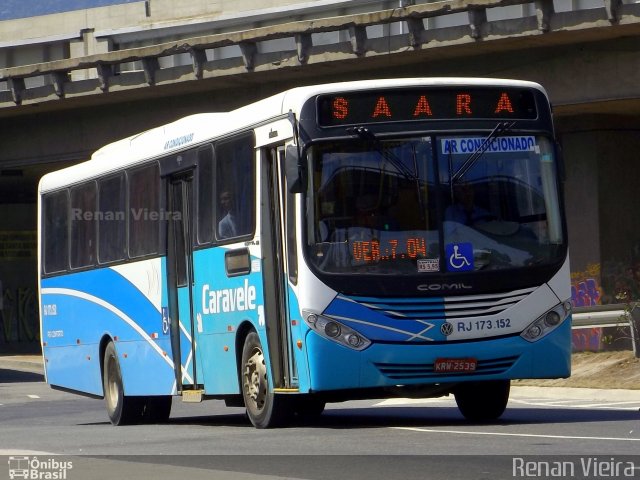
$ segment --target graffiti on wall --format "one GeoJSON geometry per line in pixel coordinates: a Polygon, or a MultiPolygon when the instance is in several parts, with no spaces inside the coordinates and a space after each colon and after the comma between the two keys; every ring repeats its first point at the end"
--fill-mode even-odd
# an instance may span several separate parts
{"type": "Polygon", "coordinates": [[[602,298],[602,289],[600,283],[600,264],[590,264],[584,272],[571,272],[571,290],[573,306],[580,307],[597,305],[601,304],[602,298]]]}
{"type": "Polygon", "coordinates": [[[608,261],[603,264],[602,280],[607,294],[604,299],[603,303],[628,303],[634,301],[640,300],[640,259],[633,261],[608,261]]]}
{"type": "Polygon", "coordinates": [[[572,347],[574,352],[578,352],[589,351],[596,352],[601,350],[603,346],[602,338],[603,330],[601,327],[594,327],[592,328],[581,328],[572,330],[572,347]]]}
{"type": "Polygon", "coordinates": [[[33,342],[39,340],[39,325],[37,305],[37,297],[35,289],[31,287],[20,287],[18,288],[6,288],[2,294],[2,299],[0,313],[0,344],[4,343],[25,342],[33,342]]]}

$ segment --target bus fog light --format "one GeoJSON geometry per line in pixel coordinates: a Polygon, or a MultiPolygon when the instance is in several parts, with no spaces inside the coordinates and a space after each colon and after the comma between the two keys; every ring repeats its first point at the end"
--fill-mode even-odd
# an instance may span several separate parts
{"type": "Polygon", "coordinates": [[[530,328],[529,328],[527,332],[527,336],[532,339],[534,339],[538,337],[542,333],[542,329],[537,325],[535,325],[530,328]]]}
{"type": "Polygon", "coordinates": [[[340,327],[337,323],[333,322],[329,322],[325,325],[324,329],[326,334],[330,337],[334,338],[339,336],[341,331],[340,327]]]}
{"type": "Polygon", "coordinates": [[[559,314],[555,311],[551,311],[546,314],[545,319],[545,324],[548,326],[555,326],[559,324],[561,320],[561,318],[559,314]]]}
{"type": "Polygon", "coordinates": [[[317,315],[313,314],[309,314],[307,317],[307,321],[311,326],[315,326],[317,322],[318,318],[317,315]]]}
{"type": "Polygon", "coordinates": [[[354,334],[350,334],[347,338],[347,341],[351,346],[356,347],[360,345],[361,341],[360,337],[358,335],[354,334]]]}

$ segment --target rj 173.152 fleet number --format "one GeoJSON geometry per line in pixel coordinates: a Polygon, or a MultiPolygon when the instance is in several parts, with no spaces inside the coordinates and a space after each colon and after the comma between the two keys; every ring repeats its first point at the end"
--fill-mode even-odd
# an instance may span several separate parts
{"type": "Polygon", "coordinates": [[[457,331],[460,332],[480,331],[493,330],[505,329],[511,327],[511,320],[508,318],[501,318],[503,319],[485,320],[480,320],[469,322],[457,322],[457,331]]]}

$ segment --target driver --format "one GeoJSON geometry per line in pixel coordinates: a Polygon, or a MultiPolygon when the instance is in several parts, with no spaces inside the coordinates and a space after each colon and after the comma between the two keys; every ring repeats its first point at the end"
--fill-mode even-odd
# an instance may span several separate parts
{"type": "Polygon", "coordinates": [[[475,204],[475,195],[474,186],[470,183],[459,183],[454,188],[454,203],[448,207],[445,212],[445,220],[459,223],[465,225],[470,226],[479,221],[485,221],[495,217],[490,212],[483,208],[475,204]]]}

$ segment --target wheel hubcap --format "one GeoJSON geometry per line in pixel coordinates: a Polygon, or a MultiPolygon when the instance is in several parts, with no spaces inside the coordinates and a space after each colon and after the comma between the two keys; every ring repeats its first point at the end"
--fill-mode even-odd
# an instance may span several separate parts
{"type": "Polygon", "coordinates": [[[267,376],[266,367],[263,354],[261,350],[256,348],[251,356],[247,361],[245,365],[244,376],[244,385],[246,396],[252,401],[255,410],[259,411],[263,409],[267,393],[267,376]]]}
{"type": "Polygon", "coordinates": [[[113,411],[117,407],[119,394],[119,389],[118,384],[116,379],[115,366],[115,361],[113,357],[110,357],[107,366],[108,370],[107,379],[107,392],[105,392],[107,395],[107,400],[109,408],[113,411]]]}

